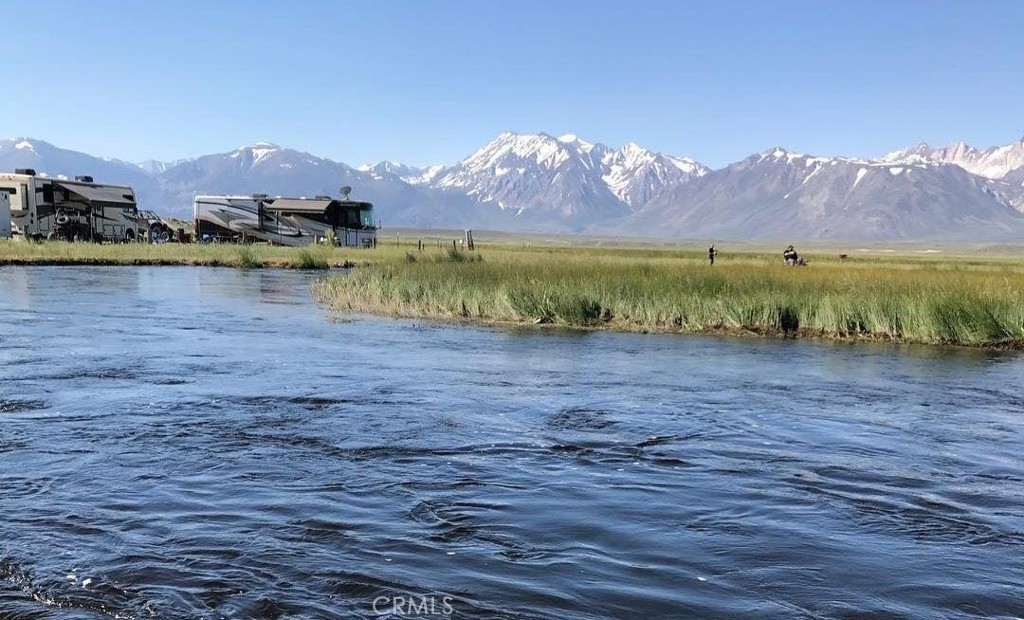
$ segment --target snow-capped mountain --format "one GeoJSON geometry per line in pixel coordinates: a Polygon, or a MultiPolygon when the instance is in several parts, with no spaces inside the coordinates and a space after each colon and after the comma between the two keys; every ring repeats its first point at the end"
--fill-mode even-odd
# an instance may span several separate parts
{"type": "Polygon", "coordinates": [[[1024,212],[1024,137],[1022,139],[1003,146],[996,146],[983,150],[970,146],[963,142],[954,142],[943,148],[935,148],[923,142],[912,148],[893,152],[883,156],[882,161],[895,163],[936,162],[954,164],[974,174],[997,181],[992,184],[993,189],[1019,210],[1024,212]]]}
{"type": "Polygon", "coordinates": [[[1024,166],[1020,166],[1022,142],[982,151],[958,143],[939,150],[924,145],[875,160],[840,157],[816,157],[773,148],[712,172],[693,160],[652,152],[632,143],[616,149],[572,135],[520,134],[505,132],[452,167],[417,167],[388,162],[356,168],[316,155],[263,142],[179,162],[148,162],[143,166],[67,150],[28,137],[0,141],[0,171],[27,167],[52,176],[93,175],[99,182],[132,184],[142,207],[170,216],[188,217],[195,194],[337,195],[340,186],[352,186],[352,198],[375,202],[377,217],[385,224],[433,228],[457,228],[715,238],[780,238],[1024,240],[1024,166]]]}
{"type": "Polygon", "coordinates": [[[56,178],[72,179],[76,176],[87,175],[106,183],[132,186],[139,200],[152,204],[164,204],[157,180],[151,175],[131,164],[115,159],[98,157],[75,151],[64,149],[42,140],[31,138],[13,138],[0,141],[0,171],[11,172],[18,168],[32,168],[39,174],[56,178]]]}
{"type": "Polygon", "coordinates": [[[407,165],[399,162],[389,161],[383,161],[376,164],[365,164],[358,167],[358,171],[369,173],[377,179],[397,179],[413,185],[429,184],[445,167],[441,165],[419,167],[407,165]]]}
{"type": "Polygon", "coordinates": [[[454,166],[446,170],[433,181],[432,186],[454,193],[465,194],[480,203],[495,204],[504,211],[515,214],[518,219],[531,222],[548,221],[559,224],[561,230],[575,230],[608,218],[629,214],[629,208],[618,199],[601,179],[601,149],[594,153],[595,145],[567,136],[557,139],[546,134],[519,134],[505,132],[454,166]]]}
{"type": "Polygon", "coordinates": [[[955,164],[974,174],[993,179],[1002,179],[1013,173],[1024,170],[1024,137],[1020,140],[1003,146],[992,147],[982,150],[960,142],[954,142],[943,148],[935,148],[926,143],[921,143],[915,147],[890,153],[884,156],[881,160],[894,163],[921,161],[938,162],[955,164]]]}
{"type": "Polygon", "coordinates": [[[160,161],[151,159],[136,163],[134,165],[151,175],[158,175],[173,167],[190,160],[185,158],[169,161],[160,161]]]}
{"type": "Polygon", "coordinates": [[[1024,236],[1024,216],[993,188],[989,180],[972,174],[957,165],[924,161],[888,162],[836,157],[816,157],[774,148],[715,171],[655,199],[623,226],[637,233],[660,229],[665,235],[691,237],[800,239],[805,238],[885,239],[941,239],[1006,238],[1024,236]]]}
{"type": "Polygon", "coordinates": [[[526,221],[557,219],[568,230],[578,230],[610,218],[625,216],[668,188],[705,174],[707,169],[692,160],[653,153],[633,144],[614,150],[602,144],[586,141],[571,133],[556,138],[546,134],[520,134],[505,132],[454,166],[443,171],[430,183],[434,187],[467,195],[482,203],[492,203],[526,221]]]}
{"type": "Polygon", "coordinates": [[[639,209],[650,200],[661,194],[668,188],[677,186],[708,173],[708,168],[690,158],[677,157],[653,152],[632,143],[628,143],[620,149],[606,152],[602,159],[602,179],[619,199],[635,209],[639,209]]]}
{"type": "Polygon", "coordinates": [[[13,138],[0,141],[0,170],[9,172],[17,168],[31,168],[42,174],[53,177],[72,178],[79,175],[87,175],[105,179],[108,183],[130,184],[144,184],[152,181],[149,175],[130,164],[114,159],[96,157],[79,152],[60,148],[41,140],[30,138],[13,138]]]}

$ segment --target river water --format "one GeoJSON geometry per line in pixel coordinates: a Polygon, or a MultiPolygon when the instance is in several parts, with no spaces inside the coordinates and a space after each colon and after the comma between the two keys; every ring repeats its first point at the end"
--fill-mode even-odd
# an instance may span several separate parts
{"type": "Polygon", "coordinates": [[[1024,613],[1024,359],[1018,354],[906,347],[626,334],[519,331],[361,318],[337,320],[310,301],[310,273],[194,268],[39,268],[0,268],[0,618],[525,618],[1021,618],[1024,613]]]}

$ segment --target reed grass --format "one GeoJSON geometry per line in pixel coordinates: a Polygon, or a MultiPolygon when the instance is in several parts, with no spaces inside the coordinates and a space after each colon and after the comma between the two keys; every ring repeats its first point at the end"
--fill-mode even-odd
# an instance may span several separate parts
{"type": "Polygon", "coordinates": [[[809,267],[785,267],[774,254],[746,254],[708,266],[697,254],[655,250],[572,250],[488,251],[485,261],[448,260],[444,255],[379,263],[315,284],[314,295],[320,301],[342,311],[449,320],[470,320],[491,323],[550,324],[571,327],[653,332],[722,332],[845,339],[860,339],[975,346],[1019,347],[1024,341],[1024,265],[1018,260],[975,261],[908,257],[843,261],[813,256],[809,267]]]}

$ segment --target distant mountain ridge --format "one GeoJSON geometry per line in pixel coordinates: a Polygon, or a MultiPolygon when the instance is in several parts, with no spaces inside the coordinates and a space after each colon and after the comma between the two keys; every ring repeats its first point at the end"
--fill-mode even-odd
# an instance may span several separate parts
{"type": "Polygon", "coordinates": [[[230,151],[170,162],[148,161],[137,164],[70,151],[30,137],[0,140],[0,170],[28,167],[52,176],[90,174],[99,181],[133,185],[142,207],[178,217],[190,217],[192,196],[200,194],[336,195],[343,184],[353,187],[352,198],[374,201],[383,224],[423,227],[466,228],[698,238],[786,238],[1024,240],[1024,140],[982,150],[958,142],[939,149],[923,144],[874,159],[810,156],[775,147],[714,171],[689,157],[653,152],[631,142],[617,149],[569,135],[503,133],[452,166],[419,167],[388,161],[356,167],[264,141],[230,151]]]}
{"type": "Polygon", "coordinates": [[[972,174],[957,165],[931,162],[894,163],[839,157],[815,157],[775,148],[712,172],[690,184],[681,186],[655,199],[621,226],[635,233],[650,228],[660,228],[667,236],[684,236],[696,230],[703,236],[727,238],[944,239],[1024,238],[1024,216],[993,188],[992,181],[972,174]]]}

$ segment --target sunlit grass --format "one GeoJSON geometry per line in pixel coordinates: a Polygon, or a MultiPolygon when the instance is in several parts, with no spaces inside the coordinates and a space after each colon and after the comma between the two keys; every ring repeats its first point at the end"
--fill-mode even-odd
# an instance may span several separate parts
{"type": "Polygon", "coordinates": [[[786,267],[776,256],[756,253],[732,256],[710,268],[699,254],[661,250],[523,249],[495,248],[484,253],[483,260],[471,263],[424,259],[383,262],[319,283],[313,292],[319,300],[341,310],[397,316],[545,324],[636,331],[681,332],[721,331],[852,339],[881,339],[905,342],[1013,346],[1024,340],[1024,264],[1015,260],[967,261],[910,257],[842,261],[811,256],[811,267],[786,267]]]}
{"type": "Polygon", "coordinates": [[[323,246],[296,248],[261,245],[209,244],[95,244],[89,243],[0,241],[0,264],[84,264],[107,265],[180,265],[219,266],[251,269],[272,267],[278,268],[319,269],[357,264],[367,260],[380,260],[392,254],[387,252],[377,253],[351,248],[334,248],[323,246]]]}
{"type": "Polygon", "coordinates": [[[420,251],[416,245],[383,243],[374,250],[320,246],[301,248],[222,244],[102,245],[53,242],[35,243],[0,241],[0,264],[160,264],[317,269],[342,266],[357,266],[349,275],[328,278],[313,289],[317,299],[340,310],[398,316],[504,323],[533,323],[632,331],[700,332],[710,331],[985,346],[1017,346],[1024,342],[1024,259],[966,256],[869,254],[842,261],[835,255],[807,255],[810,267],[784,267],[778,253],[748,252],[721,254],[713,267],[707,265],[705,252],[664,248],[526,247],[514,244],[484,246],[476,253],[438,245],[420,251]]]}

